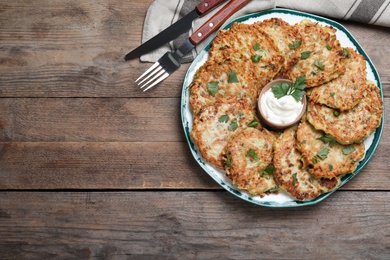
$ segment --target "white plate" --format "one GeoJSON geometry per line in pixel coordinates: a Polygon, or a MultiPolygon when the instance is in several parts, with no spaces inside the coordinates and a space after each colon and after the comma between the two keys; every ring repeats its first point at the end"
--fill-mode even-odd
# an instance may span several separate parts
{"type": "MultiPolygon", "coordinates": [[[[183,83],[181,102],[181,114],[183,127],[191,152],[195,159],[208,175],[229,192],[244,200],[261,206],[272,207],[293,207],[311,205],[318,203],[333,193],[333,191],[322,195],[314,199],[306,201],[298,201],[286,193],[272,194],[263,197],[251,195],[245,191],[239,190],[232,183],[230,179],[226,177],[225,171],[218,169],[205,161],[201,156],[199,151],[190,136],[192,127],[193,117],[191,108],[189,104],[189,87],[197,70],[207,59],[211,43],[208,43],[194,60],[188,70],[183,83]]],[[[383,91],[379,75],[371,60],[357,41],[348,30],[338,23],[332,20],[311,14],[286,9],[276,8],[271,10],[250,14],[236,19],[221,29],[227,29],[231,27],[234,22],[248,23],[249,24],[271,18],[275,17],[280,18],[291,24],[299,23],[302,19],[309,19],[324,25],[330,25],[337,29],[336,35],[342,47],[351,47],[364,56],[367,63],[367,78],[375,83],[380,90],[382,101],[383,103],[383,91]]],[[[360,161],[354,174],[347,174],[342,177],[341,187],[350,180],[362,170],[372,157],[377,147],[383,132],[384,120],[384,115],[380,125],[372,135],[364,141],[366,149],[364,158],[360,161]]]]}

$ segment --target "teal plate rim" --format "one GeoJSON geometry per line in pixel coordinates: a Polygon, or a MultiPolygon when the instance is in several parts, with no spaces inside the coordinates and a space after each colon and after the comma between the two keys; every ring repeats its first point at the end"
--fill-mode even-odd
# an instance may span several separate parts
{"type": "MultiPolygon", "coordinates": [[[[209,172],[206,166],[208,164],[201,156],[190,136],[190,126],[185,114],[185,110],[188,109],[188,85],[186,85],[186,79],[188,79],[190,72],[200,61],[200,54],[207,52],[210,48],[212,40],[210,40],[194,59],[187,71],[183,83],[181,97],[181,116],[183,128],[189,147],[194,158],[204,171],[221,186],[233,195],[253,204],[266,207],[275,208],[284,208],[308,206],[316,204],[328,197],[348,182],[363,170],[374,154],[379,144],[383,132],[385,116],[383,108],[383,114],[380,125],[372,135],[373,139],[371,145],[366,151],[365,156],[359,163],[354,173],[348,173],[342,177],[340,186],[336,190],[321,195],[314,199],[306,201],[300,201],[296,200],[286,203],[280,203],[273,201],[261,201],[253,199],[253,197],[238,189],[234,186],[215,176],[209,172]]],[[[231,27],[234,22],[245,22],[252,18],[259,19],[263,16],[270,15],[276,15],[273,17],[278,17],[278,14],[282,14],[296,16],[302,19],[306,18],[315,20],[332,26],[346,35],[349,41],[353,44],[357,51],[365,57],[369,68],[372,71],[375,82],[380,91],[382,102],[384,101],[382,85],[379,74],[372,61],[359,43],[345,27],[339,23],[330,19],[316,15],[299,11],[281,8],[274,8],[267,10],[258,12],[242,16],[235,19],[226,24],[222,29],[227,29],[231,27]]]]}

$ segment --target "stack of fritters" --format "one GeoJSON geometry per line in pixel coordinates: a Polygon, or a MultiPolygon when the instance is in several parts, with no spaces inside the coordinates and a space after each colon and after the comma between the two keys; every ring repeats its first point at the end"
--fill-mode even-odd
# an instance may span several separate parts
{"type": "Polygon", "coordinates": [[[190,103],[194,117],[191,136],[204,159],[215,166],[226,171],[226,174],[239,189],[246,190],[252,195],[264,195],[285,190],[298,200],[313,199],[338,187],[342,176],[355,170],[359,162],[364,156],[364,141],[380,124],[382,113],[382,101],[379,90],[373,83],[367,81],[365,58],[351,48],[343,48],[337,38],[335,29],[308,20],[292,25],[278,18],[272,18],[267,20],[250,24],[235,23],[229,30],[220,31],[215,38],[209,51],[209,58],[197,71],[190,86],[190,103]],[[256,107],[259,91],[271,80],[282,77],[294,80],[300,76],[305,76],[309,102],[307,113],[300,124],[281,132],[272,132],[262,127],[256,113],[256,107]]]}

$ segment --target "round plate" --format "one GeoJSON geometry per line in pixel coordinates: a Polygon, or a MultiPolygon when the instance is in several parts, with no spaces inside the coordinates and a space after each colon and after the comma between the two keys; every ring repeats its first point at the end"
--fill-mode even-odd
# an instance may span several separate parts
{"type": "MultiPolygon", "coordinates": [[[[238,190],[226,176],[224,171],[216,168],[204,160],[190,136],[192,125],[193,117],[191,108],[189,104],[189,87],[198,68],[207,60],[211,42],[209,42],[193,61],[186,74],[183,85],[181,99],[181,112],[182,122],[186,138],[193,156],[206,173],[225,189],[236,196],[244,200],[261,206],[282,208],[287,207],[296,207],[316,204],[328,197],[335,191],[326,193],[314,199],[306,201],[298,201],[286,193],[272,194],[263,197],[250,195],[246,191],[238,190]]],[[[277,8],[269,10],[251,14],[237,18],[221,29],[227,29],[231,27],[234,22],[248,23],[249,24],[271,18],[275,17],[280,18],[291,24],[299,23],[302,19],[309,19],[324,25],[330,25],[337,29],[336,35],[342,47],[351,47],[364,56],[367,63],[367,78],[375,83],[380,90],[381,97],[383,103],[383,91],[379,75],[371,60],[357,41],[348,30],[338,23],[332,20],[311,14],[286,9],[277,8]]],[[[364,141],[366,149],[364,158],[360,161],[354,174],[345,174],[342,178],[340,187],[344,185],[361,171],[371,159],[377,147],[383,132],[384,122],[384,115],[380,125],[373,134],[364,141]]]]}

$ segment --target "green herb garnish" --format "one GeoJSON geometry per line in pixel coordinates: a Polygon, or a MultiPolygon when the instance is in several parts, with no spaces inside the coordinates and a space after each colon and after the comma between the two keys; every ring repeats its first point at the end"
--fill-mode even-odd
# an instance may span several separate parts
{"type": "Polygon", "coordinates": [[[218,121],[222,123],[227,123],[229,120],[229,116],[228,115],[224,115],[220,117],[218,121]]]}
{"type": "Polygon", "coordinates": [[[313,164],[319,163],[318,162],[318,160],[316,156],[313,156],[312,159],[313,164]]]}
{"type": "Polygon", "coordinates": [[[252,120],[248,125],[250,127],[256,127],[260,124],[259,123],[256,119],[252,120]]]}
{"type": "Polygon", "coordinates": [[[228,78],[228,83],[234,83],[239,82],[235,71],[231,71],[228,78]]]}
{"type": "Polygon", "coordinates": [[[251,158],[256,161],[259,161],[260,159],[257,155],[255,150],[251,148],[250,148],[246,154],[246,156],[251,158]]]}
{"type": "Polygon", "coordinates": [[[211,95],[214,97],[217,92],[219,87],[218,85],[218,81],[212,81],[214,82],[210,82],[207,84],[207,88],[211,95]]]}
{"type": "Polygon", "coordinates": [[[324,70],[325,68],[326,67],[322,64],[321,60],[316,60],[314,64],[315,66],[321,70],[324,70]]]}
{"type": "Polygon", "coordinates": [[[334,110],[333,113],[334,116],[338,117],[340,114],[341,113],[337,110],[334,110]]]}
{"type": "Polygon", "coordinates": [[[297,182],[297,175],[296,177],[297,173],[293,173],[295,174],[292,174],[293,180],[292,184],[295,185],[297,182]]]}
{"type": "Polygon", "coordinates": [[[289,48],[292,50],[294,50],[301,46],[301,42],[303,41],[300,40],[296,40],[298,41],[294,41],[294,42],[289,44],[289,48]]]}
{"type": "Polygon", "coordinates": [[[329,146],[332,147],[336,144],[336,138],[335,138],[331,135],[327,134],[323,136],[316,139],[317,140],[319,140],[326,144],[327,143],[329,143],[329,146]]]}
{"type": "Polygon", "coordinates": [[[343,48],[343,56],[345,56],[349,58],[351,57],[351,53],[345,48],[343,48]]]}
{"type": "Polygon", "coordinates": [[[238,124],[237,119],[234,119],[228,127],[229,132],[230,131],[234,131],[238,128],[238,124]]]}
{"type": "Polygon", "coordinates": [[[271,90],[276,98],[278,99],[284,96],[289,95],[290,95],[298,102],[300,101],[305,93],[304,88],[305,90],[306,84],[305,85],[306,80],[306,76],[299,76],[295,81],[293,84],[283,83],[276,84],[272,86],[271,90]]]}
{"type": "Polygon", "coordinates": [[[256,51],[260,50],[260,46],[261,47],[259,43],[257,42],[256,42],[253,47],[254,50],[256,51]]]}
{"type": "Polygon", "coordinates": [[[275,173],[276,169],[272,164],[268,164],[263,170],[263,173],[270,175],[275,173]]]}
{"type": "Polygon", "coordinates": [[[347,155],[355,151],[356,150],[353,146],[350,146],[343,148],[342,151],[344,155],[347,155]]]}
{"type": "Polygon", "coordinates": [[[329,51],[333,48],[328,44],[326,44],[327,51],[328,49],[329,51]]]}
{"type": "Polygon", "coordinates": [[[310,57],[310,56],[312,52],[313,51],[303,51],[305,52],[301,52],[301,59],[304,60],[310,57]]]}
{"type": "Polygon", "coordinates": [[[257,63],[261,60],[262,56],[258,55],[252,55],[251,58],[252,62],[257,63]]]}
{"type": "Polygon", "coordinates": [[[317,154],[317,155],[321,160],[325,160],[326,159],[329,152],[329,149],[325,147],[321,147],[321,148],[317,154]]]}

